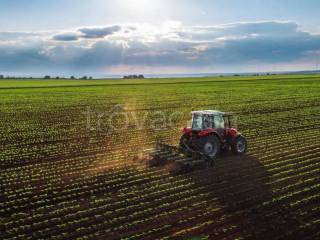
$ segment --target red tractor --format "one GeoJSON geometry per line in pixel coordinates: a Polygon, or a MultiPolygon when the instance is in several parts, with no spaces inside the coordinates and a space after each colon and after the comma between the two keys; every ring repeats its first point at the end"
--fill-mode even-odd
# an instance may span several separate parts
{"type": "Polygon", "coordinates": [[[188,128],[184,128],[183,131],[184,133],[180,141],[180,148],[184,150],[186,154],[195,151],[199,152],[205,155],[210,158],[215,158],[220,155],[221,150],[227,150],[231,148],[232,152],[237,155],[246,153],[247,147],[247,143],[246,139],[237,129],[233,127],[234,114],[217,111],[209,110],[203,111],[192,111],[192,126],[188,128]]]}
{"type": "Polygon", "coordinates": [[[196,111],[192,112],[192,126],[183,129],[183,134],[181,138],[179,146],[174,146],[162,143],[157,143],[157,148],[151,152],[151,159],[149,163],[150,166],[157,166],[172,163],[178,164],[178,166],[182,166],[182,169],[191,169],[196,165],[205,163],[209,166],[214,166],[214,161],[219,155],[221,151],[226,151],[231,149],[234,154],[239,155],[244,154],[247,149],[247,139],[233,126],[234,122],[234,114],[210,110],[206,110],[204,111],[196,111]]]}

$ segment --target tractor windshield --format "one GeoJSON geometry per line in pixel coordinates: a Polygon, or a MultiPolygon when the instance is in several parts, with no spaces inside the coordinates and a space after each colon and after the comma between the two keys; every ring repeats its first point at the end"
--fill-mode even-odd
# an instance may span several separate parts
{"type": "Polygon", "coordinates": [[[192,129],[197,130],[202,130],[203,126],[203,120],[202,115],[196,114],[193,115],[192,124],[192,129]]]}

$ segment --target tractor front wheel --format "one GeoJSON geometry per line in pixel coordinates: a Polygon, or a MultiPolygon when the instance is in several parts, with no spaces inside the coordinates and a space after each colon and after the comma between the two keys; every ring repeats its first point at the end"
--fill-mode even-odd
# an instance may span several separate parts
{"type": "Polygon", "coordinates": [[[234,141],[232,142],[231,147],[233,154],[238,155],[240,155],[245,154],[245,153],[247,149],[247,142],[246,138],[240,135],[241,136],[236,137],[234,141]]]}

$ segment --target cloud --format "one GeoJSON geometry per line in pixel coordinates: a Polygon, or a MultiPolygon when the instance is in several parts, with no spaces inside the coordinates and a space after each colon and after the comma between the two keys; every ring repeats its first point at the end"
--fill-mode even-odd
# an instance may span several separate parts
{"type": "Polygon", "coordinates": [[[213,26],[184,26],[180,24],[167,24],[163,26],[142,25],[122,26],[115,26],[83,28],[73,31],[42,33],[0,33],[0,71],[15,71],[33,69],[41,71],[52,69],[58,72],[74,71],[75,73],[87,71],[103,73],[107,70],[118,69],[167,69],[173,66],[177,69],[190,69],[194,71],[224,71],[255,70],[259,66],[271,66],[275,64],[282,66],[290,66],[313,67],[320,50],[320,36],[300,29],[299,25],[294,22],[267,21],[269,22],[244,22],[213,26]]]}
{"type": "Polygon", "coordinates": [[[60,41],[76,41],[78,40],[80,36],[76,33],[72,33],[73,32],[69,33],[64,33],[58,34],[54,36],[53,35],[53,40],[60,41]]]}
{"type": "Polygon", "coordinates": [[[80,39],[99,39],[113,34],[120,31],[122,29],[120,26],[114,25],[116,26],[112,26],[100,28],[81,28],[74,32],[66,32],[57,34],[52,37],[53,40],[58,41],[76,41],[80,39]]]}
{"type": "Polygon", "coordinates": [[[20,40],[34,38],[39,37],[46,34],[47,33],[43,33],[21,32],[0,32],[0,41],[20,40]]]}
{"type": "Polygon", "coordinates": [[[8,42],[4,43],[0,43],[0,72],[8,72],[12,71],[17,72],[21,71],[24,72],[29,72],[29,71],[42,69],[43,70],[50,68],[50,61],[47,57],[43,55],[41,51],[42,47],[41,43],[36,43],[18,44],[15,42],[8,42]]]}
{"type": "Polygon", "coordinates": [[[78,30],[80,32],[84,34],[82,37],[85,38],[103,38],[109,35],[113,35],[112,34],[121,30],[121,27],[119,26],[110,26],[112,27],[96,28],[82,28],[78,30]]]}

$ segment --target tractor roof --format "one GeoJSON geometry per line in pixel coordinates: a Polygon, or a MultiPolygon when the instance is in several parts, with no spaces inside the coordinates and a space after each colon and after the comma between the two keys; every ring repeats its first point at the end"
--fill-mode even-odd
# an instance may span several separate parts
{"type": "Polygon", "coordinates": [[[234,113],[220,112],[222,111],[212,110],[203,110],[201,111],[192,111],[192,114],[203,115],[218,115],[229,116],[234,115],[234,113]]]}

